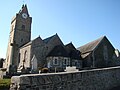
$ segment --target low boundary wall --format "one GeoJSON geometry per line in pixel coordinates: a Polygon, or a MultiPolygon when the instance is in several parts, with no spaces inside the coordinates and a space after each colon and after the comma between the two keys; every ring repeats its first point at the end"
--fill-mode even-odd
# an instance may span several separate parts
{"type": "Polygon", "coordinates": [[[120,66],[118,67],[104,68],[100,69],[86,70],[75,72],[69,72],[55,73],[37,74],[24,75],[18,76],[13,76],[11,79],[11,85],[10,90],[109,90],[113,88],[114,87],[120,86],[120,66]]]}

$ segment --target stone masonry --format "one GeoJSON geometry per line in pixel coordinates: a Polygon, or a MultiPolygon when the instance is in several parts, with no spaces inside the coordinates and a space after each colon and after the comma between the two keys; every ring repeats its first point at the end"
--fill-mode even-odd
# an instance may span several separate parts
{"type": "Polygon", "coordinates": [[[118,67],[105,68],[99,69],[87,70],[72,72],[67,72],[55,73],[37,74],[28,75],[14,76],[11,79],[11,85],[10,90],[109,90],[114,87],[120,86],[120,66],[118,67]]]}

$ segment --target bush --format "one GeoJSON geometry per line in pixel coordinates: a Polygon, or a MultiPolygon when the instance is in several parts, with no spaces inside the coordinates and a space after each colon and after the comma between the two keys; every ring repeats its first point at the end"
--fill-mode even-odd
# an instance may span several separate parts
{"type": "Polygon", "coordinates": [[[42,68],[41,73],[48,73],[48,68],[42,68]]]}
{"type": "Polygon", "coordinates": [[[11,79],[0,79],[0,89],[9,89],[11,81],[11,79]]]}

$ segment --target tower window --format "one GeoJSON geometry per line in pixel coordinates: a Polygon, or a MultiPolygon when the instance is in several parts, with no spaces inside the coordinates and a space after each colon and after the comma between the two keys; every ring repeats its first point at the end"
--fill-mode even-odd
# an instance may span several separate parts
{"type": "Polygon", "coordinates": [[[25,30],[25,25],[22,25],[22,30],[25,30]]]}

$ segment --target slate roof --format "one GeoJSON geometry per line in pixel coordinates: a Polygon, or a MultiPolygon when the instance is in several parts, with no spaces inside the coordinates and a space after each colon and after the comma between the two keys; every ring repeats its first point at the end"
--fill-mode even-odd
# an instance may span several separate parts
{"type": "Polygon", "coordinates": [[[94,50],[101,41],[101,39],[102,41],[104,37],[105,38],[105,36],[100,38],[96,40],[95,40],[84,45],[78,48],[76,48],[80,51],[82,52],[80,53],[84,53],[89,52],[94,50]]]}
{"type": "Polygon", "coordinates": [[[82,59],[80,55],[80,51],[76,50],[72,50],[69,54],[69,55],[71,59],[81,60],[82,59]]]}
{"type": "Polygon", "coordinates": [[[47,43],[46,44],[53,38],[58,34],[56,34],[43,40],[43,42],[47,43]]]}
{"type": "Polygon", "coordinates": [[[104,36],[98,39],[88,43],[76,49],[79,50],[81,52],[81,56],[84,58],[90,54],[99,44],[105,37],[106,39],[106,36],[104,36]]]}
{"type": "Polygon", "coordinates": [[[67,50],[67,51],[72,50],[76,50],[76,49],[72,43],[73,42],[66,44],[65,47],[67,50]]]}
{"type": "MultiPolygon", "coordinates": [[[[43,40],[43,42],[47,44],[51,39],[57,36],[57,34],[54,35],[43,40]]],[[[40,36],[31,41],[22,46],[21,48],[25,47],[32,44],[32,42],[38,39],[41,39],[42,40],[40,36]]]]}
{"type": "Polygon", "coordinates": [[[41,39],[41,37],[39,35],[38,37],[33,40],[32,40],[21,47],[19,48],[23,48],[27,46],[32,44],[32,42],[36,40],[41,39]]]}
{"type": "Polygon", "coordinates": [[[48,52],[50,53],[46,56],[58,56],[69,57],[69,56],[65,48],[61,45],[58,45],[54,47],[51,51],[52,52],[48,52]]]}
{"type": "Polygon", "coordinates": [[[68,43],[70,44],[65,45],[65,47],[71,59],[75,59],[80,60],[81,59],[80,52],[81,51],[76,50],[76,49],[72,43],[68,43]]]}

